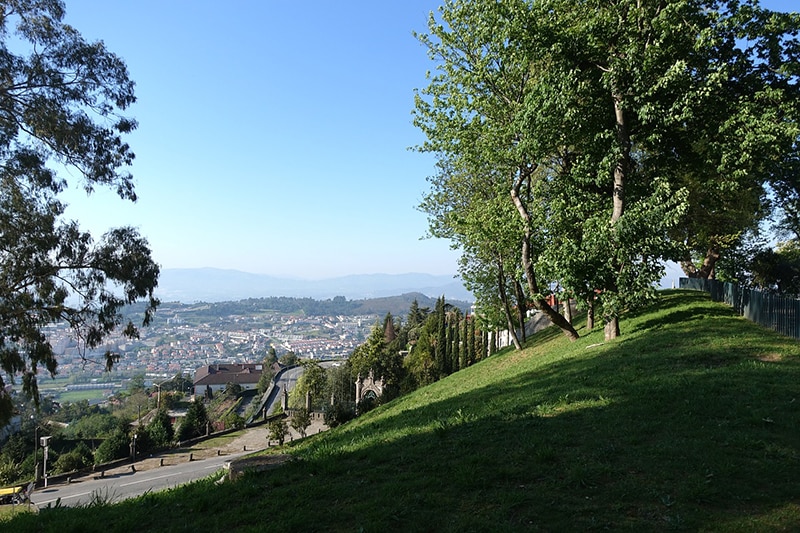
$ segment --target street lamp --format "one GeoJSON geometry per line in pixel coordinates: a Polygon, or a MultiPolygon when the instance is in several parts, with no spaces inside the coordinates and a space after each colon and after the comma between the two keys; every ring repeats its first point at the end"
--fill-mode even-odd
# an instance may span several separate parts
{"type": "Polygon", "coordinates": [[[154,386],[156,386],[158,390],[157,395],[157,409],[161,409],[160,408],[161,388],[163,384],[167,383],[173,380],[171,377],[170,379],[163,381],[160,383],[154,383],[154,386]]]}

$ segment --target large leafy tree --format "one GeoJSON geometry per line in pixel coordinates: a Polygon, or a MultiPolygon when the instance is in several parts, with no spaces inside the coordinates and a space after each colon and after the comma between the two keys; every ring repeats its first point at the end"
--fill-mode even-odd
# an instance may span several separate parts
{"type": "MultiPolygon", "coordinates": [[[[631,0],[520,0],[505,2],[448,0],[429,26],[429,34],[422,36],[439,68],[416,102],[417,123],[429,138],[423,149],[441,153],[482,180],[489,172],[508,176],[505,186],[524,223],[521,234],[523,271],[534,301],[553,281],[585,300],[598,293],[608,339],[619,335],[619,313],[647,299],[660,276],[662,259],[701,260],[701,271],[709,275],[724,243],[756,224],[764,209],[764,191],[770,180],[787,182],[797,144],[797,17],[760,10],[757,1],[631,0]]],[[[541,308],[574,339],[574,335],[545,305],[541,308]]]]}
{"type": "MultiPolygon", "coordinates": [[[[437,153],[446,164],[439,168],[447,170],[434,180],[436,198],[443,200],[444,210],[431,209],[432,196],[424,206],[434,222],[436,231],[468,219],[463,215],[447,218],[451,212],[492,209],[485,202],[475,201],[481,193],[501,194],[514,208],[506,211],[519,220],[492,224],[509,232],[507,237],[497,242],[516,242],[518,264],[533,304],[559,326],[569,338],[576,339],[578,334],[565,318],[548,304],[546,297],[554,280],[544,278],[537,265],[546,246],[541,241],[541,217],[545,214],[534,196],[534,184],[546,175],[539,167],[553,157],[554,151],[549,146],[557,135],[540,124],[538,129],[552,133],[548,137],[531,135],[529,101],[537,96],[535,90],[550,86],[545,82],[534,83],[536,57],[530,54],[528,38],[537,34],[528,25],[533,19],[526,1],[478,2],[448,1],[441,10],[440,20],[432,16],[429,25],[429,34],[419,36],[437,63],[437,72],[416,99],[415,122],[426,134],[427,140],[420,149],[437,153]]],[[[481,235],[474,225],[467,233],[470,255],[486,259],[491,254],[493,271],[513,260],[487,240],[475,241],[481,235]]],[[[463,228],[455,228],[455,234],[462,234],[463,228]]],[[[497,285],[498,290],[505,286],[504,282],[497,285]]],[[[497,275],[498,281],[506,275],[497,275]]]]}
{"type": "MultiPolygon", "coordinates": [[[[97,238],[82,230],[76,221],[68,220],[59,195],[68,185],[65,175],[76,175],[87,192],[99,186],[112,188],[124,200],[136,201],[133,180],[128,169],[135,156],[122,137],[133,130],[137,123],[121,113],[135,101],[133,85],[123,61],[105,48],[102,42],[86,42],[75,29],[63,23],[64,5],[58,0],[12,0],[0,2],[0,367],[9,378],[21,375],[24,391],[37,399],[37,377],[42,369],[53,375],[58,364],[42,326],[56,322],[67,322],[84,348],[95,348],[113,331],[120,329],[127,337],[137,337],[137,327],[131,322],[123,323],[122,307],[139,299],[147,299],[143,323],[148,324],[159,302],[153,295],[159,272],[146,240],[132,228],[116,228],[97,238]]],[[[7,421],[11,412],[11,402],[0,377],[0,425],[7,421]]],[[[109,368],[119,355],[107,352],[104,364],[109,368]]]]}

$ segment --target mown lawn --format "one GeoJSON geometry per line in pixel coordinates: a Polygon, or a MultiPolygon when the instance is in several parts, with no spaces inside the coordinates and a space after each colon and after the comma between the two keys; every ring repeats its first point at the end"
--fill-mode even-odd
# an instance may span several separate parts
{"type": "Polygon", "coordinates": [[[39,515],[18,516],[5,524],[13,531],[415,531],[538,531],[613,530],[768,531],[800,528],[800,344],[734,316],[730,309],[697,292],[665,291],[650,309],[624,318],[621,338],[605,344],[599,327],[572,344],[553,328],[537,335],[523,352],[507,351],[380,408],[347,425],[283,448],[298,459],[274,471],[246,475],[241,481],[218,486],[209,480],[131,501],[82,509],[43,509],[39,515]]]}

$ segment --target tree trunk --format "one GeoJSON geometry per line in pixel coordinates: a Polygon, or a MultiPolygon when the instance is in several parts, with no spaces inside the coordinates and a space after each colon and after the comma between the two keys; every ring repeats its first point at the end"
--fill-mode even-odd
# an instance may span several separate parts
{"type": "Polygon", "coordinates": [[[502,266],[502,261],[499,261],[498,268],[498,286],[501,300],[503,304],[503,308],[507,319],[508,329],[512,339],[515,349],[521,350],[522,346],[520,342],[513,322],[513,318],[508,300],[505,284],[505,277],[504,270],[502,266]]]}
{"type": "Polygon", "coordinates": [[[617,338],[620,334],[619,323],[619,319],[616,315],[608,319],[605,324],[604,328],[604,332],[605,340],[611,340],[617,338]]]}
{"type": "Polygon", "coordinates": [[[514,286],[517,305],[518,318],[520,325],[520,339],[523,344],[527,341],[526,328],[527,310],[526,297],[522,285],[518,279],[514,279],[514,286]]]}
{"type": "Polygon", "coordinates": [[[563,315],[567,321],[571,324],[572,324],[572,311],[571,306],[570,299],[568,296],[564,301],[563,303],[564,309],[563,315]]]}
{"type": "MultiPolygon", "coordinates": [[[[622,95],[616,88],[611,96],[613,96],[617,138],[621,152],[613,171],[612,216],[610,222],[613,228],[624,213],[625,203],[625,183],[630,167],[631,142],[625,114],[622,104],[622,95]]],[[[607,341],[618,337],[620,333],[619,324],[618,310],[614,310],[612,315],[605,318],[604,334],[607,341]]],[[[610,290],[617,292],[619,288],[615,281],[610,290]]]]}
{"type": "MultiPolygon", "coordinates": [[[[520,175],[511,191],[512,199],[520,215],[525,223],[524,237],[522,241],[522,263],[530,294],[535,296],[540,294],[533,266],[531,246],[531,224],[530,215],[520,196],[520,190],[525,179],[521,170],[520,175]]],[[[535,307],[539,310],[571,340],[577,340],[579,335],[570,323],[559,313],[550,306],[544,298],[538,297],[533,300],[535,307]]]]}
{"type": "Polygon", "coordinates": [[[595,300],[594,296],[587,299],[587,317],[586,322],[587,330],[590,331],[594,328],[595,300]]]}
{"type": "Polygon", "coordinates": [[[717,246],[711,245],[706,253],[702,266],[698,270],[689,257],[680,262],[681,267],[685,274],[690,278],[715,279],[715,268],[716,262],[720,259],[721,253],[717,246]]]}

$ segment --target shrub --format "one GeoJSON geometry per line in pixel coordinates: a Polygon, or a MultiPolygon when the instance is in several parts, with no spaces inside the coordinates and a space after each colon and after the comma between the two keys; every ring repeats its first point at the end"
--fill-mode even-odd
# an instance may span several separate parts
{"type": "Polygon", "coordinates": [[[277,440],[280,445],[284,445],[285,438],[288,433],[288,425],[284,417],[279,417],[269,422],[268,426],[269,432],[269,436],[270,440],[277,440]]]}
{"type": "Polygon", "coordinates": [[[93,459],[92,452],[85,443],[79,442],[77,446],[68,452],[61,454],[53,465],[53,472],[58,473],[72,472],[86,467],[91,466],[93,459]]]}
{"type": "Polygon", "coordinates": [[[223,420],[226,429],[234,428],[237,429],[243,429],[245,426],[245,419],[241,416],[234,412],[231,412],[226,415],[223,420]]]}
{"type": "Polygon", "coordinates": [[[332,428],[340,425],[354,418],[355,416],[355,407],[353,402],[340,402],[338,401],[331,405],[326,406],[324,417],[325,424],[332,428]]]}
{"type": "Polygon", "coordinates": [[[130,452],[130,440],[125,432],[118,428],[109,438],[102,442],[95,452],[95,464],[100,464],[110,462],[127,456],[130,452]]]}

